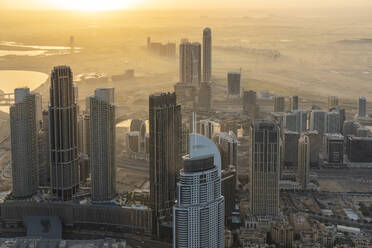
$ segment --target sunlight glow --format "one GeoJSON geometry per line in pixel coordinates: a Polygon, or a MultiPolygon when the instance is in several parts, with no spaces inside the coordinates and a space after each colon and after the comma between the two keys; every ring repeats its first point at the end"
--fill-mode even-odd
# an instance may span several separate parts
{"type": "Polygon", "coordinates": [[[130,7],[132,7],[131,6],[135,0],[46,0],[55,7],[62,9],[74,10],[83,11],[105,11],[109,10],[126,9],[130,7]]]}

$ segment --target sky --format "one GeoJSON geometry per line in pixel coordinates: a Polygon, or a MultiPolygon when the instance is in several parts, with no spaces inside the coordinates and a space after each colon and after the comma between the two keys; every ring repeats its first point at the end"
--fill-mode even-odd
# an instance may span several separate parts
{"type": "Polygon", "coordinates": [[[0,10],[9,8],[14,9],[65,9],[88,10],[128,9],[133,8],[147,8],[151,9],[172,8],[212,8],[216,9],[229,7],[234,8],[238,7],[243,8],[255,7],[262,8],[295,7],[301,7],[305,8],[316,7],[342,7],[346,6],[355,7],[365,6],[372,7],[372,0],[288,0],[0,0],[0,10]]]}

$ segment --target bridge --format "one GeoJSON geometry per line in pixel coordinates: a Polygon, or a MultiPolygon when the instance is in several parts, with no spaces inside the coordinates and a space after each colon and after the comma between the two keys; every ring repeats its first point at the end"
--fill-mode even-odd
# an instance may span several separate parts
{"type": "Polygon", "coordinates": [[[0,106],[10,106],[14,104],[14,93],[0,93],[0,106]]]}

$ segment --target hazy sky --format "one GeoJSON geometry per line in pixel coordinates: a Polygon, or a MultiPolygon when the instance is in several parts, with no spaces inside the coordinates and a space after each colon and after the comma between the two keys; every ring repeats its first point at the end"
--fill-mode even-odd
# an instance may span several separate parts
{"type": "Polygon", "coordinates": [[[264,8],[277,7],[325,7],[354,6],[368,6],[372,7],[372,0],[0,0],[0,9],[8,8],[25,9],[35,9],[46,8],[61,9],[63,5],[66,8],[81,9],[86,5],[93,5],[96,9],[105,8],[117,9],[118,8],[188,8],[216,8],[237,7],[241,8],[254,7],[264,8]]]}

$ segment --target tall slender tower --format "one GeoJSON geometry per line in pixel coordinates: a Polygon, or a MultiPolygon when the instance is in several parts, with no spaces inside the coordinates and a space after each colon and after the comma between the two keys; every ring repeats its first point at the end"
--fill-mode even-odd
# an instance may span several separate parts
{"type": "Polygon", "coordinates": [[[253,215],[264,216],[268,215],[271,216],[279,216],[279,188],[280,166],[280,142],[279,127],[277,123],[269,121],[257,121],[252,124],[252,148],[251,163],[252,167],[251,170],[251,211],[253,215]]]}
{"type": "Polygon", "coordinates": [[[358,117],[366,117],[367,109],[366,104],[367,106],[367,102],[366,97],[362,97],[364,96],[360,97],[359,96],[358,103],[358,117]]]}
{"type": "Polygon", "coordinates": [[[103,89],[95,89],[95,96],[90,97],[90,141],[91,167],[92,189],[92,201],[107,201],[112,199],[116,194],[116,179],[115,156],[115,117],[114,94],[114,88],[107,88],[103,89]]]}
{"type": "Polygon", "coordinates": [[[150,195],[151,205],[153,212],[153,233],[154,237],[161,237],[160,229],[161,219],[170,217],[176,194],[176,186],[177,178],[182,162],[181,154],[182,142],[182,129],[181,106],[176,104],[176,97],[175,93],[150,95],[149,99],[149,114],[150,136],[149,153],[150,151],[150,195]]]}
{"type": "Polygon", "coordinates": [[[203,31],[203,81],[206,82],[207,82],[211,81],[212,67],[212,40],[211,29],[209,28],[205,28],[203,31]]]}
{"type": "Polygon", "coordinates": [[[201,44],[197,42],[189,43],[191,42],[184,42],[180,44],[180,52],[179,79],[180,83],[190,84],[194,86],[199,86],[201,79],[201,44]]]}
{"type": "Polygon", "coordinates": [[[77,106],[75,101],[75,97],[73,83],[73,76],[70,67],[66,66],[56,66],[51,73],[50,101],[49,104],[49,132],[50,148],[51,178],[51,185],[52,191],[56,198],[63,201],[71,200],[73,196],[77,191],[79,187],[78,158],[77,125],[77,106]]]}
{"type": "Polygon", "coordinates": [[[184,162],[184,167],[180,174],[180,179],[177,185],[177,202],[173,210],[173,248],[193,247],[198,248],[224,248],[224,198],[221,194],[221,176],[217,167],[214,163],[213,154],[209,155],[194,157],[186,156],[184,162]]]}
{"type": "Polygon", "coordinates": [[[13,184],[13,190],[12,195],[17,198],[29,197],[36,193],[39,184],[38,179],[39,179],[38,170],[38,145],[36,115],[36,98],[35,94],[31,94],[28,88],[19,88],[14,90],[15,98],[15,103],[10,108],[11,145],[12,172],[13,184]]]}
{"type": "Polygon", "coordinates": [[[309,185],[310,164],[310,138],[306,135],[302,135],[299,140],[298,143],[298,165],[297,178],[297,182],[301,184],[303,188],[303,189],[307,189],[308,183],[309,185]]]}

